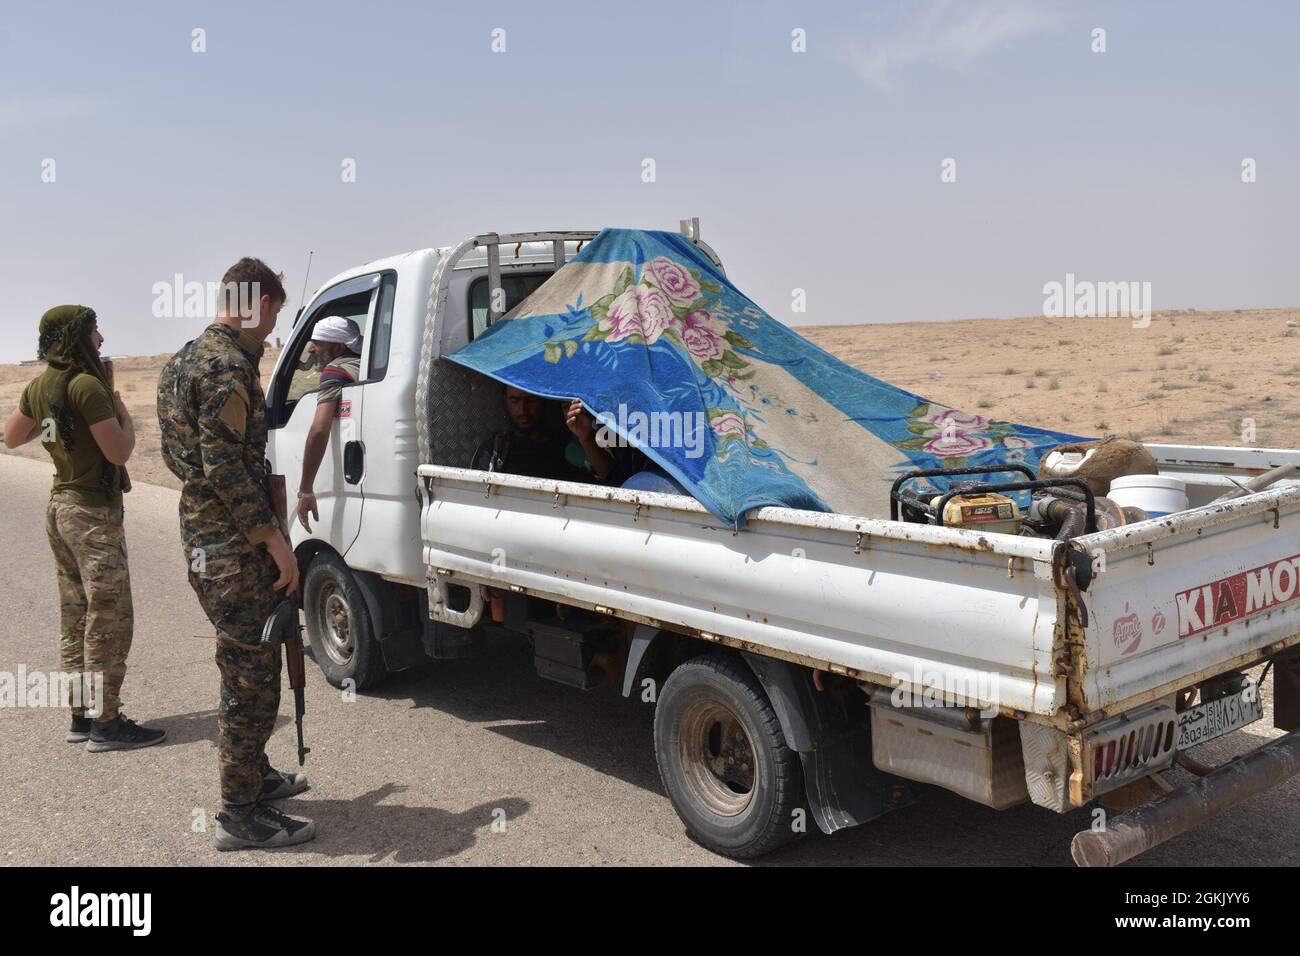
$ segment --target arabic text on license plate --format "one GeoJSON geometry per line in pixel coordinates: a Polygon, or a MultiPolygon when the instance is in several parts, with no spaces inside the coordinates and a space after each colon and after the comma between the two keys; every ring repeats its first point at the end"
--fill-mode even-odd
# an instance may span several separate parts
{"type": "Polygon", "coordinates": [[[1262,718],[1262,708],[1257,689],[1253,682],[1240,692],[1192,707],[1179,715],[1179,738],[1178,749],[1185,749],[1229,733],[1262,718]]]}

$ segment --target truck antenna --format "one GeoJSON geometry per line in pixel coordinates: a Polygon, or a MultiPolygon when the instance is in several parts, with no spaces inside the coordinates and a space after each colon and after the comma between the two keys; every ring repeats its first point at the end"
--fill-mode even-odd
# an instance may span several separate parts
{"type": "Polygon", "coordinates": [[[306,302],[305,298],[309,274],[313,255],[313,251],[309,249],[309,256],[308,261],[304,275],[303,291],[300,297],[300,306],[297,314],[295,318],[295,325],[298,317],[300,318],[305,307],[306,302]]]}

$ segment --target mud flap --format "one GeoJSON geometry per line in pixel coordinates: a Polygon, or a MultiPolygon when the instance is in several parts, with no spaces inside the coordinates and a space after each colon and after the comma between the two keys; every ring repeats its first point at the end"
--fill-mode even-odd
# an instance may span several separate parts
{"type": "Polygon", "coordinates": [[[788,745],[800,755],[811,813],[819,829],[826,834],[860,824],[915,801],[908,782],[875,768],[872,758],[869,719],[851,720],[838,700],[829,693],[815,691],[809,672],[772,658],[741,652],[765,689],[781,724],[788,745]]]}
{"type": "Polygon", "coordinates": [[[403,627],[395,618],[393,603],[386,592],[387,584],[378,575],[371,572],[353,571],[353,577],[365,600],[373,636],[379,644],[386,669],[392,673],[423,664],[427,659],[419,640],[419,627],[403,627]]]}

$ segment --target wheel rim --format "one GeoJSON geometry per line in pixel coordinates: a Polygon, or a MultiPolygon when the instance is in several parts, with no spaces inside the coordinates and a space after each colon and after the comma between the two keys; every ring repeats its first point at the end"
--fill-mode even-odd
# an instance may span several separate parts
{"type": "Polygon", "coordinates": [[[342,589],[336,582],[328,582],[323,586],[317,602],[319,630],[324,651],[332,661],[341,666],[348,666],[355,652],[353,614],[342,589]]]}
{"type": "Polygon", "coordinates": [[[717,815],[731,817],[741,814],[752,802],[754,790],[755,748],[747,730],[735,713],[717,701],[695,701],[687,709],[681,722],[680,751],[686,782],[696,800],[717,815]]]}

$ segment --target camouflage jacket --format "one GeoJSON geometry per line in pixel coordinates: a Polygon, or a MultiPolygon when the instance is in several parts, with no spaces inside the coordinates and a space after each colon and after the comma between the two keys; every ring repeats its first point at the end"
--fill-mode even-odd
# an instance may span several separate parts
{"type": "Polygon", "coordinates": [[[157,409],[163,458],[169,469],[183,482],[180,509],[181,534],[187,550],[201,547],[211,556],[224,550],[245,549],[268,539],[278,528],[265,483],[266,469],[267,415],[258,366],[263,350],[262,343],[228,326],[214,323],[167,361],[159,377],[157,409]]]}

